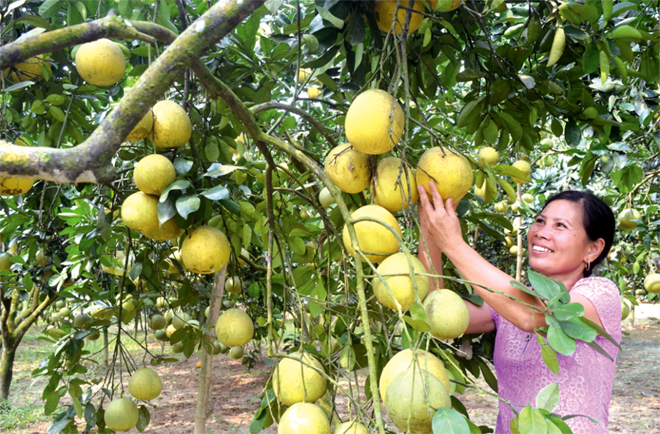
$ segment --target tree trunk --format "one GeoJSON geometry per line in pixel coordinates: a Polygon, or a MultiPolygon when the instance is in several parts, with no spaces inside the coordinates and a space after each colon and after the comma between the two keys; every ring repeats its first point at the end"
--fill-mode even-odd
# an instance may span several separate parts
{"type": "MultiPolygon", "coordinates": [[[[207,352],[206,345],[203,345],[201,360],[202,364],[199,377],[199,385],[195,415],[195,419],[194,434],[206,434],[207,411],[210,392],[211,381],[212,355],[207,352]]],[[[220,310],[227,267],[215,274],[214,289],[213,287],[210,314],[207,320],[207,324],[212,330],[212,334],[215,335],[214,327],[220,310]]],[[[208,338],[205,335],[204,339],[208,338]]]]}
{"type": "Polygon", "coordinates": [[[8,348],[4,347],[2,353],[0,360],[0,402],[8,401],[10,387],[13,375],[13,366],[16,352],[16,348],[8,348]]]}

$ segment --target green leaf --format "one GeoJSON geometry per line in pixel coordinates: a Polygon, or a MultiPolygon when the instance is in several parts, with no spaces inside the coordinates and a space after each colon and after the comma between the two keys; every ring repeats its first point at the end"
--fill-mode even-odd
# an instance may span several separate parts
{"type": "Polygon", "coordinates": [[[596,163],[599,157],[594,155],[590,158],[584,158],[579,171],[580,173],[581,181],[583,186],[586,187],[590,178],[592,174],[596,163]]]}
{"type": "Polygon", "coordinates": [[[587,46],[583,55],[582,62],[582,66],[584,74],[591,74],[597,71],[599,66],[599,51],[596,43],[592,41],[587,46]]]}
{"type": "Polygon", "coordinates": [[[573,147],[577,147],[581,141],[582,135],[581,131],[577,124],[573,119],[569,119],[566,125],[565,136],[566,141],[569,146],[573,147]]]}
{"type": "Polygon", "coordinates": [[[176,208],[179,214],[185,219],[187,219],[189,214],[197,211],[201,205],[201,201],[199,197],[195,194],[190,194],[179,197],[176,201],[176,208]]]}
{"type": "Polygon", "coordinates": [[[289,237],[288,239],[291,250],[295,253],[299,255],[304,255],[306,251],[306,248],[304,240],[300,238],[296,237],[289,237]]]}
{"type": "Polygon", "coordinates": [[[204,176],[214,178],[218,177],[223,176],[232,172],[239,169],[244,170],[247,169],[243,166],[227,165],[223,165],[219,163],[213,163],[207,172],[204,176]]]}
{"type": "Polygon", "coordinates": [[[187,174],[193,166],[193,162],[185,159],[183,158],[178,158],[180,157],[176,158],[175,159],[173,163],[175,170],[178,175],[183,176],[187,174]]]}
{"type": "Polygon", "coordinates": [[[515,280],[511,280],[510,282],[511,286],[524,292],[537,298],[539,294],[536,293],[529,288],[519,282],[515,280]]]}
{"type": "Polygon", "coordinates": [[[542,346],[542,358],[548,368],[556,375],[558,374],[559,370],[559,364],[557,356],[554,350],[550,347],[544,343],[542,346]]]}
{"type": "Polygon", "coordinates": [[[176,215],[176,208],[174,200],[166,200],[166,201],[158,203],[157,208],[158,217],[159,221],[159,225],[162,226],[166,222],[176,215]]]}
{"type": "Polygon", "coordinates": [[[512,117],[512,116],[505,112],[500,112],[496,114],[503,120],[507,127],[511,135],[511,138],[515,141],[519,141],[522,139],[523,131],[521,126],[519,122],[512,117]]]}
{"type": "Polygon", "coordinates": [[[431,330],[430,326],[424,321],[419,320],[415,320],[408,316],[404,316],[403,318],[405,322],[411,326],[414,330],[418,332],[423,333],[427,332],[431,330]]]}
{"type": "Polygon", "coordinates": [[[562,283],[529,269],[528,272],[528,277],[531,285],[535,292],[543,298],[547,300],[551,300],[563,293],[563,299],[566,303],[570,298],[567,299],[568,295],[568,292],[562,283]]]}
{"type": "Polygon", "coordinates": [[[45,0],[39,8],[39,14],[42,18],[46,19],[55,17],[60,10],[62,4],[65,4],[60,0],[45,0]]]}
{"type": "Polygon", "coordinates": [[[45,30],[49,31],[53,29],[50,23],[40,16],[34,15],[23,15],[14,22],[14,24],[26,24],[26,25],[45,29],[45,30]]]}
{"type": "Polygon", "coordinates": [[[432,427],[434,433],[453,434],[470,434],[470,428],[464,416],[454,409],[448,408],[439,408],[433,416],[432,427]]]}
{"type": "Polygon", "coordinates": [[[223,199],[219,201],[222,206],[233,214],[240,215],[241,210],[240,205],[233,201],[229,199],[223,199]]]}
{"type": "Polygon", "coordinates": [[[181,180],[176,181],[165,188],[161,194],[159,201],[161,203],[166,201],[168,197],[170,191],[174,190],[178,190],[182,191],[187,189],[191,185],[189,181],[181,180]]]}
{"type": "Polygon", "coordinates": [[[559,402],[560,398],[560,394],[559,387],[557,383],[551,383],[543,388],[538,394],[536,400],[536,407],[544,409],[551,412],[555,409],[559,402]]]}
{"type": "Polygon", "coordinates": [[[562,304],[558,303],[553,303],[550,307],[556,319],[560,321],[568,321],[574,318],[579,317],[584,315],[584,308],[581,304],[577,303],[562,304]]]}
{"type": "Polygon", "coordinates": [[[49,108],[49,112],[53,117],[56,120],[63,123],[65,120],[65,113],[58,107],[54,106],[50,106],[49,108]]]}
{"type": "Polygon", "coordinates": [[[548,430],[546,421],[544,416],[538,409],[527,406],[520,412],[518,419],[518,427],[520,432],[526,434],[547,434],[548,430]]]}
{"type": "Polygon", "coordinates": [[[480,108],[480,103],[483,99],[483,97],[478,99],[468,102],[464,107],[459,116],[457,122],[457,127],[461,128],[471,123],[481,112],[480,108]]]}
{"type": "Polygon", "coordinates": [[[572,355],[575,351],[576,347],[576,342],[564,332],[556,319],[550,315],[546,315],[546,322],[549,324],[547,336],[548,343],[553,349],[561,354],[568,356],[572,355]]]}
{"type": "Polygon", "coordinates": [[[475,357],[474,359],[478,364],[488,385],[497,393],[498,391],[498,384],[497,379],[483,359],[480,357],[475,357]]]}
{"type": "Polygon", "coordinates": [[[219,185],[212,188],[205,190],[201,194],[211,200],[229,199],[230,195],[228,190],[224,185],[219,185]]]}
{"type": "Polygon", "coordinates": [[[581,340],[585,342],[590,342],[594,341],[597,336],[597,332],[591,328],[582,323],[578,318],[573,318],[568,321],[557,321],[562,328],[565,333],[572,338],[581,340]]]}
{"type": "Polygon", "coordinates": [[[136,427],[137,428],[139,432],[143,432],[148,426],[150,423],[150,414],[148,409],[146,405],[141,405],[139,408],[139,418],[136,427]]]}
{"type": "MultiPolygon", "coordinates": [[[[20,90],[24,88],[30,87],[32,85],[36,83],[32,81],[27,80],[29,81],[26,81],[20,82],[6,88],[4,92],[11,92],[20,90]]],[[[34,107],[34,103],[39,103],[43,108],[43,104],[38,100],[35,100],[33,104],[34,107]]],[[[38,113],[34,112],[37,114],[41,114],[43,113],[38,113]]]]}
{"type": "Polygon", "coordinates": [[[334,26],[339,29],[342,29],[344,24],[343,20],[340,19],[334,16],[331,12],[326,9],[322,7],[317,5],[316,8],[319,13],[321,17],[329,22],[334,26]]]}
{"type": "Polygon", "coordinates": [[[614,338],[609,335],[601,326],[585,317],[580,317],[580,321],[581,321],[588,326],[593,329],[600,335],[604,337],[613,344],[619,348],[621,348],[614,338]]]}
{"type": "Polygon", "coordinates": [[[334,46],[328,50],[320,57],[316,59],[306,63],[301,66],[304,68],[309,68],[313,69],[317,68],[321,68],[323,67],[332,61],[339,50],[339,46],[334,46]]]}

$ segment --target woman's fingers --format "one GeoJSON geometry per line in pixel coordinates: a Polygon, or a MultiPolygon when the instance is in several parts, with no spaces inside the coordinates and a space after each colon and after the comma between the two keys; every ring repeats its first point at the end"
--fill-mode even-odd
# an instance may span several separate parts
{"type": "Polygon", "coordinates": [[[433,197],[433,202],[435,209],[441,213],[446,212],[442,197],[441,196],[437,188],[437,185],[433,182],[429,182],[429,189],[431,193],[432,199],[433,197]]]}
{"type": "Polygon", "coordinates": [[[429,201],[428,197],[427,192],[423,185],[420,185],[416,188],[418,188],[419,196],[419,207],[420,205],[422,209],[433,209],[433,206],[429,201]]]}

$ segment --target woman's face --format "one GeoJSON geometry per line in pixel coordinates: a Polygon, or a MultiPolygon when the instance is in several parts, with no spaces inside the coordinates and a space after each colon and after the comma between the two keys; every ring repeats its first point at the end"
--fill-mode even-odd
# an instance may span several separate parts
{"type": "Polygon", "coordinates": [[[566,200],[555,200],[548,205],[535,220],[528,232],[529,264],[536,271],[547,276],[563,282],[581,278],[586,264],[586,259],[595,260],[600,252],[596,244],[601,244],[589,240],[583,225],[582,205],[566,200]]]}

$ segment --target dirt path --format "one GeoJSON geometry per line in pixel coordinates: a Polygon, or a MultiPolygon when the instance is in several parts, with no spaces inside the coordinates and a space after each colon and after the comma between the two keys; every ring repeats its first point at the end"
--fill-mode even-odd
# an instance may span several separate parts
{"type": "MultiPolygon", "coordinates": [[[[610,413],[610,432],[623,434],[660,433],[660,378],[658,364],[660,360],[660,318],[660,306],[656,306],[650,313],[637,314],[635,328],[630,327],[629,322],[624,323],[624,336],[618,361],[610,413]]],[[[211,415],[208,420],[207,433],[248,434],[251,416],[260,405],[259,396],[271,370],[267,364],[260,362],[249,373],[241,363],[223,355],[214,358],[212,388],[210,402],[211,415]]],[[[198,384],[197,378],[199,370],[195,366],[200,357],[194,356],[178,363],[163,365],[156,368],[163,380],[164,386],[161,396],[152,402],[157,406],[151,410],[151,424],[144,433],[173,434],[191,433],[194,422],[194,408],[198,384]]],[[[43,405],[40,396],[44,384],[42,380],[34,381],[29,374],[38,362],[38,357],[29,357],[30,364],[19,357],[11,402],[15,404],[28,402],[37,411],[43,405]]],[[[497,415],[497,399],[468,390],[460,399],[469,411],[472,420],[478,425],[494,426],[497,415]]],[[[8,431],[0,425],[0,432],[10,432],[14,434],[42,434],[48,431],[48,421],[42,417],[42,421],[23,425],[21,429],[8,431]]],[[[33,341],[21,349],[43,355],[48,349],[42,341],[33,341]]],[[[271,427],[263,432],[269,434],[276,434],[276,427],[271,427]]],[[[137,430],[127,432],[135,434],[137,430]]]]}

